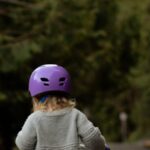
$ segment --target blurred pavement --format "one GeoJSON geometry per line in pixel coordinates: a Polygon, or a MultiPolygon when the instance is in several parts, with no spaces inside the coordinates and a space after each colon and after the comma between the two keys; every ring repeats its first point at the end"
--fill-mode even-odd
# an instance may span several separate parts
{"type": "Polygon", "coordinates": [[[144,147],[143,144],[139,143],[131,143],[133,144],[125,143],[112,143],[111,145],[110,143],[111,150],[150,150],[150,149],[144,147]]]}

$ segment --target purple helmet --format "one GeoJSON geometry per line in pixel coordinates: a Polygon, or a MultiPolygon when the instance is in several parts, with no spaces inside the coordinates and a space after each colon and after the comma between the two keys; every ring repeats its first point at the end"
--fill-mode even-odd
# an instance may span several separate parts
{"type": "Polygon", "coordinates": [[[53,64],[48,64],[40,66],[33,71],[30,77],[29,82],[29,91],[31,95],[32,96],[36,96],[43,93],[50,92],[62,92],[68,94],[70,93],[71,85],[70,76],[67,70],[61,66],[53,64]]]}

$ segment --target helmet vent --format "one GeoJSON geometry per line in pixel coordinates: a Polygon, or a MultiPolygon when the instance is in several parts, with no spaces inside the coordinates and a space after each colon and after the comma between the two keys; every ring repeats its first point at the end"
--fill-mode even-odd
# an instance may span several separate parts
{"type": "Polygon", "coordinates": [[[65,82],[66,78],[65,77],[61,77],[59,80],[59,86],[63,86],[65,82]]]}
{"type": "Polygon", "coordinates": [[[47,82],[50,81],[46,78],[42,77],[41,79],[40,77],[41,81],[47,82]]]}
{"type": "Polygon", "coordinates": [[[49,86],[49,82],[48,84],[49,80],[47,78],[43,77],[41,78],[40,78],[43,83],[45,86],[49,86]]]}
{"type": "Polygon", "coordinates": [[[64,84],[65,83],[60,83],[59,86],[63,86],[64,84]]]}
{"type": "Polygon", "coordinates": [[[66,78],[65,77],[61,77],[59,80],[61,83],[61,81],[65,81],[66,78]]]}
{"type": "Polygon", "coordinates": [[[49,84],[48,83],[44,83],[45,86],[49,86],[49,84]]]}

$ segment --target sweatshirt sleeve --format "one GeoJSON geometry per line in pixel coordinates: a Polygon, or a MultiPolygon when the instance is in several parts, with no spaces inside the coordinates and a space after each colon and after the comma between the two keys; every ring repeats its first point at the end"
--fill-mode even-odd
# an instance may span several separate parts
{"type": "Polygon", "coordinates": [[[33,122],[33,118],[34,120],[32,113],[27,119],[24,124],[21,131],[19,132],[16,138],[16,142],[15,140],[17,146],[19,149],[20,150],[33,150],[35,148],[36,140],[36,135],[35,128],[33,122]]]}
{"type": "Polygon", "coordinates": [[[78,116],[77,123],[78,129],[78,133],[83,143],[87,149],[94,150],[105,150],[105,140],[99,129],[100,128],[95,127],[87,118],[81,111],[78,116]]]}

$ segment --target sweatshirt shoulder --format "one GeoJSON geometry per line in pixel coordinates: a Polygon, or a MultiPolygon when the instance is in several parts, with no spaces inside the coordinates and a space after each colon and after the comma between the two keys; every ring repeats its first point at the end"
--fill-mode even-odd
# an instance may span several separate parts
{"type": "Polygon", "coordinates": [[[37,111],[32,113],[28,116],[27,120],[38,121],[41,117],[42,115],[40,111],[37,111]]]}
{"type": "Polygon", "coordinates": [[[74,107],[72,111],[74,115],[75,114],[77,116],[84,116],[84,113],[79,110],[80,109],[75,108],[74,107]]]}
{"type": "Polygon", "coordinates": [[[80,112],[77,108],[73,108],[72,111],[72,112],[76,114],[80,113],[80,112]]]}

